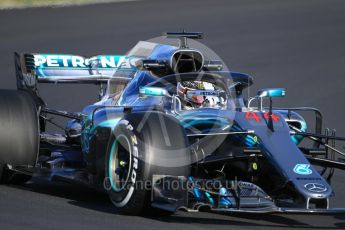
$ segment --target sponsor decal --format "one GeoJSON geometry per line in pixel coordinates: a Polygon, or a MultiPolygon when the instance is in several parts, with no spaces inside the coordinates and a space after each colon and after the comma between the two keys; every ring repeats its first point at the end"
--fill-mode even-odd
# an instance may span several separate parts
{"type": "Polygon", "coordinates": [[[312,170],[310,168],[310,164],[296,164],[293,170],[296,174],[304,175],[308,175],[312,174],[312,170]]]}
{"type": "Polygon", "coordinates": [[[322,193],[322,192],[326,192],[328,189],[325,185],[317,183],[307,183],[309,184],[305,184],[304,186],[306,189],[307,190],[311,192],[322,193]]]}
{"type": "Polygon", "coordinates": [[[312,177],[298,177],[295,179],[300,180],[305,180],[303,181],[307,180],[312,181],[310,180],[316,181],[320,181],[321,179],[322,178],[312,177]]]}
{"type": "MultiPolygon", "coordinates": [[[[259,123],[263,120],[263,118],[267,120],[268,118],[269,120],[269,114],[268,112],[262,113],[264,114],[253,112],[246,112],[244,118],[248,120],[253,120],[259,123]]],[[[278,115],[274,114],[272,114],[271,117],[272,117],[272,121],[275,122],[279,122],[280,118],[278,115]]]]}
{"type": "Polygon", "coordinates": [[[58,54],[60,55],[48,54],[34,54],[34,63],[36,68],[76,68],[87,69],[91,68],[98,69],[106,68],[117,69],[136,69],[135,62],[140,58],[136,57],[132,57],[117,55],[100,55],[89,58],[85,58],[80,56],[72,55],[64,55],[58,54]]]}
{"type": "Polygon", "coordinates": [[[242,187],[249,188],[253,188],[257,187],[253,184],[248,182],[240,181],[238,182],[238,186],[242,188],[242,187]]]}
{"type": "Polygon", "coordinates": [[[187,95],[191,97],[192,96],[213,96],[218,97],[220,96],[220,92],[216,91],[208,90],[191,90],[193,91],[189,91],[188,90],[187,95]]]}

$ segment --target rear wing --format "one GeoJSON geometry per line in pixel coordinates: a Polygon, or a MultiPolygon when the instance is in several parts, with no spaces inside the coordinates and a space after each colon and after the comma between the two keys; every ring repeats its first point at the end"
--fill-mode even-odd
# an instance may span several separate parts
{"type": "Polygon", "coordinates": [[[20,82],[29,86],[35,83],[93,83],[95,84],[105,82],[115,76],[127,77],[131,78],[137,69],[135,63],[141,57],[133,57],[117,55],[100,55],[87,58],[75,55],[57,54],[21,54],[15,53],[15,62],[17,78],[20,82]]]}
{"type": "Polygon", "coordinates": [[[44,105],[43,101],[40,97],[37,88],[37,83],[79,83],[98,84],[105,83],[110,79],[118,79],[120,78],[126,81],[129,81],[137,70],[136,63],[141,57],[114,55],[100,55],[87,58],[75,55],[57,54],[39,54],[29,53],[21,54],[15,53],[15,63],[17,86],[18,90],[24,90],[32,94],[36,101],[36,105],[44,105]]]}

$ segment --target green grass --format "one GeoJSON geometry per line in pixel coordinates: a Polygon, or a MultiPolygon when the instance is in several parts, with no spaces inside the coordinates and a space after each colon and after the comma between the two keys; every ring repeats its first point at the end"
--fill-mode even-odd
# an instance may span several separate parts
{"type": "Polygon", "coordinates": [[[17,8],[28,7],[49,6],[53,6],[74,5],[92,3],[109,2],[112,0],[0,0],[0,8],[4,9],[9,8],[17,8]]]}

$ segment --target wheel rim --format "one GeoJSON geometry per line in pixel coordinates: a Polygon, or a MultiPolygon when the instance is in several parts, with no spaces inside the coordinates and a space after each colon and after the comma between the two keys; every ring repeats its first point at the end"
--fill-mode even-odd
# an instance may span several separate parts
{"type": "Polygon", "coordinates": [[[109,176],[111,187],[114,191],[119,192],[123,190],[127,186],[130,175],[131,166],[132,158],[130,143],[127,137],[123,135],[119,135],[115,140],[112,145],[111,151],[109,159],[109,176]]]}

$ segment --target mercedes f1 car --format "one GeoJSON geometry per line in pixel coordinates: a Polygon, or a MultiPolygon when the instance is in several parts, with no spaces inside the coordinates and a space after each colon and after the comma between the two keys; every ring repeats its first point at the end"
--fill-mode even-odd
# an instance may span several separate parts
{"type": "Polygon", "coordinates": [[[206,49],[192,47],[191,43],[202,44],[195,40],[203,37],[202,33],[165,33],[166,42],[141,41],[125,55],[100,55],[89,58],[71,55],[27,53],[23,54],[15,53],[15,64],[18,90],[0,90],[0,177],[2,183],[19,183],[27,181],[33,176],[82,184],[106,191],[115,207],[121,213],[136,215],[151,210],[162,210],[167,213],[173,213],[180,209],[192,211],[263,213],[283,213],[287,212],[316,213],[345,212],[345,209],[330,208],[330,199],[335,195],[330,183],[335,168],[345,170],[345,153],[338,149],[336,143],[345,141],[331,130],[324,131],[322,127],[322,116],[319,110],[312,108],[277,108],[272,105],[272,99],[285,96],[285,90],[281,88],[262,89],[253,97],[245,97],[246,91],[253,83],[253,78],[246,74],[227,70],[223,62],[206,49]],[[100,101],[87,106],[80,112],[68,112],[49,108],[38,92],[38,83],[86,83],[99,85],[100,101]],[[61,134],[48,132],[46,127],[56,115],[68,119],[61,134]],[[308,122],[303,113],[315,115],[315,122],[308,122]]]}

